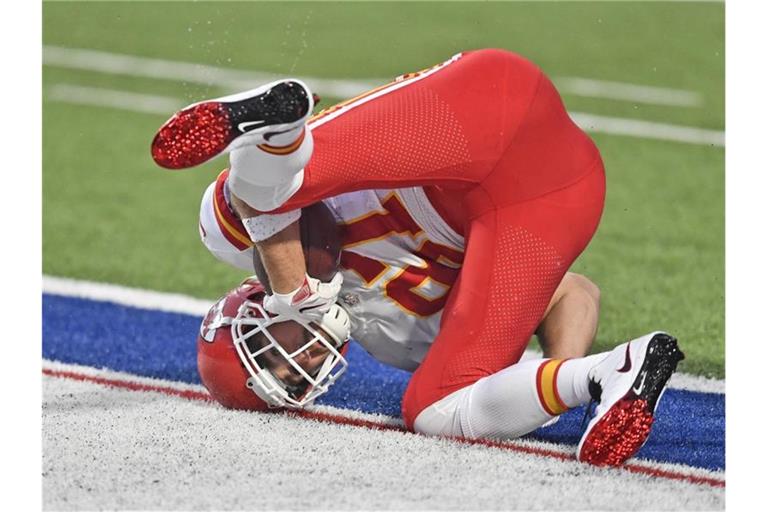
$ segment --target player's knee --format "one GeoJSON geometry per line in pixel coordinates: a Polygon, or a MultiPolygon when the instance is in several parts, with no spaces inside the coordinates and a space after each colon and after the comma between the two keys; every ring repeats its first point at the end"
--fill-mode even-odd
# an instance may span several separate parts
{"type": "Polygon", "coordinates": [[[595,306],[599,310],[601,294],[600,288],[592,281],[584,275],[573,273],[568,273],[567,276],[571,281],[570,288],[572,292],[581,294],[595,306]]]}
{"type": "MultiPolygon", "coordinates": [[[[440,398],[430,398],[435,394],[434,389],[426,387],[422,384],[426,384],[421,377],[422,376],[417,369],[408,386],[402,398],[401,409],[401,415],[407,429],[411,431],[428,435],[432,434],[430,425],[434,423],[433,421],[417,421],[421,414],[440,398]]],[[[435,415],[426,414],[431,417],[435,415]]]]}
{"type": "Polygon", "coordinates": [[[445,397],[438,399],[431,404],[422,408],[414,418],[404,418],[405,422],[409,429],[416,433],[429,436],[450,435],[461,435],[460,424],[457,414],[459,414],[459,405],[466,394],[466,389],[461,389],[445,397]]]}
{"type": "Polygon", "coordinates": [[[435,415],[432,408],[428,407],[414,419],[409,428],[412,431],[419,434],[429,436],[437,436],[443,434],[444,426],[445,425],[439,424],[435,421],[435,415]]]}

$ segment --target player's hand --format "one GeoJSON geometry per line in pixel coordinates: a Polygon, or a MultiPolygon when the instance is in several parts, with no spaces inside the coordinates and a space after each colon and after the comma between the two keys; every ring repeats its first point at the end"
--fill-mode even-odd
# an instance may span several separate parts
{"type": "Polygon", "coordinates": [[[286,294],[273,293],[264,299],[264,308],[270,313],[287,316],[289,318],[302,318],[309,321],[319,321],[336,301],[343,281],[343,275],[338,271],[330,281],[326,283],[306,275],[303,284],[298,289],[286,294]]]}

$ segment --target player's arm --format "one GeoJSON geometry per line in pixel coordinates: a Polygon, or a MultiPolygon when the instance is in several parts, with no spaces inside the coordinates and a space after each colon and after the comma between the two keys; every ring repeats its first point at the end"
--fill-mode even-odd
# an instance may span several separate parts
{"type": "Polygon", "coordinates": [[[267,239],[255,243],[260,256],[270,281],[273,293],[287,294],[301,287],[304,281],[306,273],[306,265],[300,238],[299,222],[295,221],[286,228],[267,239]]]}
{"type": "MultiPolygon", "coordinates": [[[[328,311],[337,298],[343,279],[341,273],[337,272],[330,282],[325,283],[308,276],[298,219],[265,238],[253,239],[271,286],[271,293],[264,301],[264,308],[273,313],[302,317],[309,320],[317,320],[328,311]]],[[[262,214],[249,206],[243,201],[232,194],[230,200],[235,213],[243,220],[244,224],[254,226],[247,219],[258,219],[262,214]]]]}
{"type": "MultiPolygon", "coordinates": [[[[273,293],[288,293],[300,287],[303,283],[306,272],[306,266],[300,237],[299,222],[296,221],[267,239],[255,242],[256,246],[270,281],[273,293]]],[[[262,214],[254,209],[233,194],[230,194],[231,205],[237,215],[242,219],[249,219],[262,214]]]]}
{"type": "Polygon", "coordinates": [[[543,318],[536,331],[537,336],[545,357],[550,358],[563,359],[583,357],[588,353],[597,332],[600,306],[600,291],[596,284],[584,276],[573,272],[567,272],[553,295],[543,318]]]}

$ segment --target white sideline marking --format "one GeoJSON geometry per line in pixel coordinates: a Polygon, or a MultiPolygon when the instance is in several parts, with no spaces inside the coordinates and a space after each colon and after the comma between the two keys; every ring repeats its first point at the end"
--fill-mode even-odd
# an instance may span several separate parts
{"type": "Polygon", "coordinates": [[[173,293],[159,292],[110,284],[56,277],[43,275],[43,292],[52,294],[98,301],[107,301],[126,306],[199,316],[204,316],[213,304],[213,300],[200,299],[173,293]]]}
{"type": "Polygon", "coordinates": [[[563,92],[578,96],[611,99],[658,105],[695,107],[703,105],[701,94],[691,91],[652,86],[646,86],[621,82],[597,80],[577,77],[555,77],[554,80],[558,89],[563,92]]]}
{"type": "MultiPolygon", "coordinates": [[[[208,85],[215,85],[236,90],[252,89],[259,84],[285,78],[285,75],[226,68],[194,63],[150,58],[85,49],[68,48],[55,46],[44,46],[43,57],[43,65],[112,74],[178,81],[208,85]]],[[[353,97],[381,84],[365,81],[326,79],[314,77],[291,76],[308,83],[317,94],[341,98],[353,97]]]]}
{"type": "MultiPolygon", "coordinates": [[[[43,46],[43,61],[45,65],[96,72],[189,82],[207,85],[215,84],[236,89],[251,89],[256,84],[281,79],[282,75],[264,72],[258,72],[185,62],[151,58],[86,49],[70,48],[55,46],[43,46]]],[[[607,81],[576,77],[555,77],[554,80],[561,92],[578,96],[604,98],[650,104],[689,107],[700,106],[703,102],[701,95],[692,91],[611,81],[607,81]]],[[[374,79],[352,80],[294,76],[309,84],[317,94],[343,98],[354,97],[377,86],[391,81],[391,79],[374,79]]]]}
{"type": "Polygon", "coordinates": [[[571,118],[585,131],[663,140],[722,147],[725,145],[725,135],[722,131],[675,125],[632,119],[610,117],[578,112],[570,112],[571,118]]]}
{"type": "MultiPolygon", "coordinates": [[[[724,132],[631,119],[610,117],[578,112],[570,112],[572,119],[583,129],[590,132],[629,136],[633,137],[722,147],[725,143],[724,132]]],[[[171,97],[135,93],[65,84],[57,84],[47,88],[48,98],[55,101],[77,104],[121,109],[168,116],[185,105],[185,103],[171,97]]]]}
{"type": "MultiPolygon", "coordinates": [[[[205,315],[213,304],[213,300],[196,298],[183,295],[128,287],[117,285],[43,275],[43,293],[101,301],[111,302],[126,306],[192,315],[201,317],[205,315]]],[[[697,392],[725,394],[725,381],[692,375],[675,373],[669,383],[670,388],[697,392]]],[[[540,353],[533,351],[526,351],[524,359],[540,357],[540,353]]]]}
{"type": "Polygon", "coordinates": [[[185,105],[177,99],[163,96],[151,95],[106,89],[64,84],[57,84],[47,89],[49,99],[62,102],[94,106],[102,106],[154,114],[164,114],[171,115],[185,105]]]}
{"type": "MultiPolygon", "coordinates": [[[[190,391],[207,394],[205,386],[163,379],[145,377],[125,372],[121,372],[103,368],[98,368],[43,359],[43,369],[61,372],[67,372],[129,383],[133,383],[151,386],[170,388],[179,391],[190,391]]],[[[351,419],[369,421],[381,424],[403,426],[402,420],[380,414],[373,414],[326,405],[315,405],[306,408],[306,410],[325,413],[351,419]]],[[[631,463],[650,468],[677,472],[692,476],[720,479],[724,476],[723,472],[715,471],[678,464],[637,459],[632,459],[631,463]]],[[[546,441],[527,439],[509,440],[510,444],[548,450],[568,455],[573,454],[573,446],[552,443],[546,441]]]]}

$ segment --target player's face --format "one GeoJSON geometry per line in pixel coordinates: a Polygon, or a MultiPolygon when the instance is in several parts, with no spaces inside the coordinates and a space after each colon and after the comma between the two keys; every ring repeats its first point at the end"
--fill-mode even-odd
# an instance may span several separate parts
{"type": "MultiPolygon", "coordinates": [[[[288,321],[271,325],[268,329],[270,333],[288,353],[292,353],[299,349],[313,339],[312,333],[296,322],[288,321]]],[[[264,361],[266,366],[275,377],[290,387],[299,388],[306,384],[304,377],[283,357],[275,349],[264,354],[264,361]]],[[[316,342],[294,357],[294,361],[309,375],[314,376],[320,368],[330,352],[322,343],[316,342]]],[[[330,338],[317,326],[313,324],[314,328],[319,332],[330,342],[330,338]]]]}

